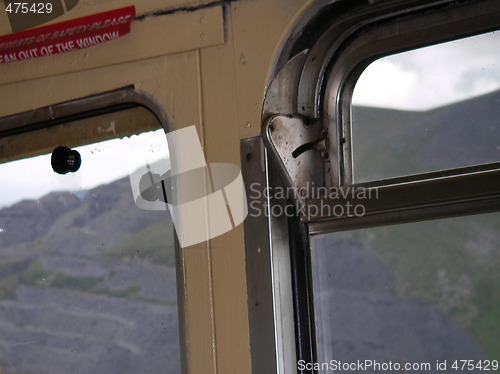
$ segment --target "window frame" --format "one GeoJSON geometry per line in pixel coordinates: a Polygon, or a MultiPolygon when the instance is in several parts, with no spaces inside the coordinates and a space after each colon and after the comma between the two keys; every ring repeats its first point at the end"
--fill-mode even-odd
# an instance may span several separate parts
{"type": "MultiPolygon", "coordinates": [[[[339,58],[334,61],[328,76],[325,92],[324,111],[329,120],[337,123],[338,130],[337,134],[331,134],[332,138],[345,139],[344,143],[337,142],[337,149],[339,160],[343,164],[340,170],[342,174],[339,177],[340,185],[353,185],[352,167],[351,106],[353,91],[359,77],[369,64],[380,58],[390,55],[475,35],[500,29],[500,7],[498,3],[491,3],[487,1],[467,4],[462,7],[450,8],[446,7],[433,10],[429,13],[420,11],[412,12],[404,16],[391,18],[359,30],[356,37],[340,52],[339,58]]],[[[450,169],[432,175],[416,174],[402,178],[391,178],[390,183],[405,182],[409,180],[419,180],[455,174],[461,174],[468,171],[456,169],[457,173],[450,169]]],[[[498,163],[491,165],[490,169],[498,169],[498,163]]],[[[478,171],[483,167],[477,166],[478,171]]]]}
{"type": "MultiPolygon", "coordinates": [[[[166,112],[157,100],[148,93],[139,91],[132,85],[101,93],[40,108],[25,112],[0,117],[0,137],[11,136],[26,133],[40,129],[59,125],[64,123],[93,117],[136,107],[142,107],[152,114],[166,133],[174,131],[173,125],[170,121],[166,112]]],[[[187,356],[188,348],[186,302],[184,260],[181,246],[175,234],[175,262],[179,336],[180,358],[181,373],[189,373],[187,356]]],[[[176,150],[169,144],[171,154],[176,150]]],[[[137,130],[142,129],[138,123],[137,130]]]]}
{"type": "MultiPolygon", "coordinates": [[[[490,0],[467,0],[458,2],[449,0],[426,1],[422,0],[391,0],[382,2],[320,2],[307,11],[289,36],[277,61],[275,79],[276,85],[271,84],[264,104],[262,135],[272,169],[281,175],[280,183],[296,189],[301,186],[287,170],[298,173],[305,167],[323,168],[326,187],[378,188],[379,199],[361,201],[367,208],[365,217],[334,217],[319,214],[311,217],[301,216],[299,220],[289,219],[288,234],[293,289],[296,347],[296,359],[316,362],[316,343],[311,266],[309,236],[314,235],[363,228],[441,218],[500,211],[500,162],[356,184],[352,184],[352,168],[350,134],[350,107],[354,85],[362,71],[375,59],[391,54],[494,30],[500,28],[500,3],[490,0]],[[298,166],[289,155],[284,155],[270,134],[275,130],[271,120],[279,116],[281,120],[299,119],[306,128],[319,125],[328,132],[328,162],[298,166]],[[306,233],[299,236],[302,227],[306,233]]],[[[321,205],[356,203],[354,199],[340,199],[316,198],[312,199],[298,199],[298,204],[307,207],[317,206],[316,211],[321,211],[321,205]]],[[[315,373],[315,370],[302,370],[297,369],[297,373],[315,373]]],[[[281,135],[286,135],[286,125],[281,135]]]]}
{"type": "MultiPolygon", "coordinates": [[[[387,17],[381,17],[377,11],[372,16],[366,15],[367,19],[364,25],[344,37],[344,43],[332,42],[338,49],[322,55],[332,57],[325,65],[324,76],[318,84],[322,89],[318,105],[323,126],[328,132],[331,174],[328,186],[342,188],[377,188],[379,194],[376,200],[363,200],[367,212],[364,217],[351,217],[345,216],[331,217],[319,214],[313,217],[301,217],[307,223],[310,234],[324,233],[350,229],[475,213],[491,212],[500,209],[500,162],[360,183],[352,183],[351,107],[352,93],[356,82],[363,70],[373,61],[383,56],[500,29],[500,3],[488,0],[478,1],[466,1],[462,4],[443,2],[431,3],[425,2],[419,6],[413,4],[407,10],[395,9],[391,12],[386,9],[387,17]]],[[[315,198],[304,201],[306,206],[314,206],[356,203],[356,199],[341,199],[315,198]]],[[[313,60],[319,48],[324,48],[325,41],[339,34],[334,24],[320,39],[309,54],[309,61],[313,60]]]]}
{"type": "MultiPolygon", "coordinates": [[[[328,129],[331,167],[335,171],[330,179],[331,187],[377,188],[378,199],[358,201],[351,199],[332,200],[327,198],[309,199],[305,202],[306,206],[315,206],[319,212],[322,204],[350,204],[363,203],[367,213],[362,217],[334,217],[322,216],[301,218],[306,222],[309,235],[322,234],[371,227],[496,211],[500,211],[500,162],[368,182],[354,183],[352,171],[351,105],[354,86],[362,71],[374,60],[387,55],[500,29],[500,3],[495,6],[489,1],[468,2],[464,5],[445,4],[432,9],[416,9],[381,20],[374,20],[346,37],[346,44],[340,45],[335,52],[331,52],[332,58],[326,69],[318,108],[322,114],[323,128],[328,129]]],[[[298,345],[309,345],[308,339],[298,338],[298,345]]],[[[315,329],[311,328],[310,333],[316,343],[315,329]]],[[[315,293],[311,282],[308,287],[310,294],[315,293]]],[[[305,268],[311,268],[310,261],[305,268]]],[[[315,320],[310,324],[315,327],[315,320]]]]}

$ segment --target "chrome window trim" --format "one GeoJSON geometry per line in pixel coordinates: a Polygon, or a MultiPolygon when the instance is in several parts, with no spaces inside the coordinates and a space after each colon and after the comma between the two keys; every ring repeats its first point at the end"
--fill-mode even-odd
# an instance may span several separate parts
{"type": "MultiPolygon", "coordinates": [[[[387,19],[357,31],[358,36],[340,51],[337,59],[330,64],[330,72],[326,78],[325,97],[323,104],[324,120],[337,126],[329,126],[326,122],[324,126],[330,128],[330,153],[337,155],[340,165],[334,183],[336,185],[349,185],[353,183],[352,168],[352,161],[351,122],[350,114],[352,95],[357,80],[366,67],[376,59],[391,54],[495,30],[500,29],[500,3],[493,1],[475,1],[453,7],[447,6],[409,13],[401,20],[401,16],[387,19]]],[[[415,175],[412,180],[418,180],[422,179],[420,175],[415,175]]]]}
{"type": "MultiPolygon", "coordinates": [[[[269,373],[284,374],[296,371],[296,349],[295,340],[293,283],[291,272],[293,257],[289,250],[290,243],[288,223],[286,217],[273,217],[269,214],[249,214],[244,222],[245,255],[248,299],[250,346],[252,361],[252,374],[269,373]]],[[[240,140],[241,166],[247,195],[253,203],[258,202],[260,207],[269,207],[280,203],[267,198],[264,193],[265,189],[280,183],[273,173],[273,165],[269,163],[267,153],[259,136],[240,140]],[[251,197],[259,186],[259,197],[251,197]]]]}
{"type": "Polygon", "coordinates": [[[494,165],[498,167],[493,169],[422,180],[394,183],[399,179],[347,186],[343,187],[345,191],[354,191],[363,189],[376,191],[376,199],[311,199],[307,200],[306,206],[316,206],[320,212],[322,206],[331,204],[344,206],[362,204],[365,209],[365,214],[361,217],[350,217],[346,215],[335,217],[324,216],[320,215],[303,219],[309,223],[309,233],[315,234],[375,226],[386,224],[416,221],[424,219],[443,218],[459,215],[492,212],[500,209],[500,170],[498,163],[487,165],[487,167],[494,165]]]}

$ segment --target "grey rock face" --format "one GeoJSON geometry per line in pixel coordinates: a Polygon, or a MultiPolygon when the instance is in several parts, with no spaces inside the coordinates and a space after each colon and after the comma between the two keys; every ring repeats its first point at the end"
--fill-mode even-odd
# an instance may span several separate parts
{"type": "MultiPolygon", "coordinates": [[[[325,362],[336,360],[346,363],[369,360],[373,360],[382,363],[430,363],[434,373],[436,360],[448,362],[448,370],[438,372],[449,373],[457,372],[450,367],[454,360],[466,359],[475,360],[487,359],[480,347],[469,334],[435,306],[425,302],[397,297],[391,269],[377,253],[365,247],[361,242],[352,240],[335,240],[328,236],[316,238],[313,245],[313,268],[322,275],[316,278],[315,312],[319,322],[317,330],[319,355],[325,362]]],[[[381,373],[373,368],[365,368],[365,373],[381,373]]]]}

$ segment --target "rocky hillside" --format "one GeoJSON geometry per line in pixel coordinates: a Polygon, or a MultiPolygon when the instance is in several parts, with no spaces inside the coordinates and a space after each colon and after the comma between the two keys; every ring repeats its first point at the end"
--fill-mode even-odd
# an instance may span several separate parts
{"type": "Polygon", "coordinates": [[[498,359],[500,352],[500,342],[498,338],[500,331],[500,275],[498,271],[500,264],[499,242],[500,213],[489,214],[374,228],[315,236],[312,242],[313,267],[316,272],[316,313],[324,323],[318,330],[320,345],[328,357],[348,362],[368,358],[382,361],[432,362],[436,360],[483,359],[498,359]]]}
{"type": "Polygon", "coordinates": [[[360,181],[393,177],[500,161],[500,90],[492,93],[427,111],[407,111],[357,106],[352,107],[353,157],[355,178],[360,181]]]}
{"type": "Polygon", "coordinates": [[[23,201],[0,210],[0,285],[0,369],[10,373],[131,373],[180,373],[173,228],[168,212],[138,210],[134,203],[129,182],[127,178],[83,192],[54,192],[36,201],[23,201]]]}

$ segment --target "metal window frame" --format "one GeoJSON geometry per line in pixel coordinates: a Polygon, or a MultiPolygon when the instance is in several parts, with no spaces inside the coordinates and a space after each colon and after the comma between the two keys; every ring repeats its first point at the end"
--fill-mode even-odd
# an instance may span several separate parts
{"type": "Polygon", "coordinates": [[[321,115],[324,121],[328,124],[331,152],[337,163],[337,172],[332,179],[332,185],[341,188],[376,188],[378,192],[377,200],[338,199],[334,201],[328,199],[309,199],[304,205],[319,207],[323,204],[351,204],[362,203],[367,211],[362,217],[332,216],[301,217],[308,224],[308,234],[314,235],[387,225],[500,211],[500,162],[453,169],[354,184],[353,178],[351,116],[352,94],[357,80],[365,68],[376,59],[392,54],[500,29],[500,4],[487,1],[466,1],[461,4],[440,4],[434,8],[418,9],[373,23],[353,33],[347,44],[339,48],[338,55],[329,64],[323,85],[321,115]]]}
{"type": "MultiPolygon", "coordinates": [[[[500,27],[500,2],[482,1],[467,1],[462,4],[440,4],[423,9],[418,7],[383,20],[378,20],[358,30],[330,63],[324,86],[323,114],[324,126],[328,126],[330,151],[337,163],[332,185],[337,187],[364,188],[377,188],[379,193],[378,200],[363,201],[366,208],[366,216],[353,218],[344,216],[331,218],[321,215],[305,219],[309,224],[309,230],[311,234],[421,220],[495,211],[500,208],[500,162],[487,164],[362,183],[353,183],[352,168],[351,109],[352,92],[361,73],[372,61],[386,55],[495,30],[500,27]]],[[[331,201],[327,199],[311,199],[306,205],[356,203],[355,199],[331,201]]]]}
{"type": "Polygon", "coordinates": [[[296,222],[292,229],[286,217],[273,217],[270,211],[273,206],[284,202],[275,201],[265,194],[266,189],[281,185],[281,181],[276,177],[275,166],[269,159],[261,138],[257,137],[240,140],[241,166],[242,174],[245,181],[246,194],[250,201],[248,216],[244,222],[244,236],[249,318],[250,346],[252,361],[252,374],[266,373],[287,374],[295,371],[296,356],[295,334],[300,333],[293,307],[298,304],[296,288],[297,283],[291,273],[295,259],[294,251],[289,250],[293,240],[288,233],[302,223],[296,222]]]}
{"type": "MultiPolygon", "coordinates": [[[[269,159],[283,184],[297,190],[306,182],[321,179],[306,169],[319,168],[323,170],[323,185],[327,187],[346,188],[378,188],[380,198],[363,202],[367,209],[364,217],[333,216],[329,215],[300,216],[300,222],[307,231],[302,248],[307,247],[307,236],[345,230],[496,211],[500,210],[500,163],[496,163],[356,184],[352,184],[350,130],[350,109],[353,87],[360,74],[371,61],[389,54],[494,30],[500,26],[500,2],[489,0],[464,0],[459,2],[450,0],[390,0],[365,2],[357,1],[318,2],[307,11],[292,32],[277,61],[278,72],[269,87],[263,109],[263,122],[262,135],[269,159]],[[315,156],[302,157],[302,165],[293,158],[290,144],[294,137],[301,137],[309,142],[322,130],[328,130],[328,153],[321,164],[315,156]]],[[[293,281],[294,289],[297,359],[306,358],[306,362],[316,362],[314,308],[303,294],[313,297],[312,281],[310,275],[310,253],[302,258],[302,262],[294,260],[294,249],[291,244],[293,281]],[[297,302],[307,304],[311,314],[304,317],[297,302]]],[[[298,206],[309,207],[338,204],[357,203],[356,199],[301,198],[297,193],[298,206]]]]}
{"type": "MultiPolygon", "coordinates": [[[[362,188],[378,186],[382,196],[377,202],[367,202],[367,216],[372,218],[354,220],[344,215],[332,217],[327,214],[302,215],[302,221],[309,224],[312,233],[334,231],[363,222],[369,225],[388,224],[391,218],[376,219],[376,216],[410,220],[414,216],[420,219],[452,216],[458,214],[483,212],[498,208],[500,163],[461,168],[364,183],[354,184],[352,178],[350,111],[353,88],[360,74],[370,62],[385,55],[495,30],[500,26],[500,3],[494,0],[436,1],[406,1],[396,0],[349,8],[347,13],[329,21],[331,26],[317,26],[325,32],[309,43],[309,48],[290,59],[276,76],[269,88],[264,106],[263,138],[270,155],[276,161],[284,183],[298,190],[309,181],[318,186],[362,188]],[[296,148],[296,138],[300,136],[309,142],[323,132],[328,132],[324,143],[315,148],[322,152],[323,164],[314,149],[299,158],[294,160],[291,144],[296,148]],[[418,207],[438,207],[439,209],[427,209],[428,216],[424,213],[400,213],[406,210],[416,212],[418,207]],[[316,173],[320,168],[323,172],[323,181],[316,173]],[[457,209],[460,204],[466,204],[468,209],[457,209]],[[455,192],[446,195],[445,189],[455,192]]],[[[297,198],[302,206],[311,207],[320,205],[347,204],[349,200],[301,197],[297,198]]],[[[295,47],[285,47],[287,53],[295,47]]]]}
{"type": "MultiPolygon", "coordinates": [[[[343,165],[338,176],[339,185],[353,185],[352,165],[351,112],[351,104],[353,91],[359,77],[369,64],[384,56],[423,47],[500,29],[500,3],[487,1],[467,3],[457,7],[443,6],[425,12],[421,10],[407,14],[385,20],[358,30],[355,39],[342,49],[330,68],[330,72],[326,78],[325,98],[323,110],[328,121],[336,122],[339,131],[330,133],[331,152],[337,154],[338,159],[343,165]]],[[[421,180],[427,176],[415,175],[412,180],[421,180]]]]}
{"type": "MultiPolygon", "coordinates": [[[[165,132],[172,132],[174,128],[162,106],[151,95],[141,91],[137,91],[132,85],[114,90],[37,109],[0,118],[0,137],[16,135],[69,122],[136,107],[142,107],[151,112],[165,132]]],[[[189,372],[187,357],[187,334],[186,329],[187,325],[186,302],[184,271],[184,261],[179,241],[175,234],[175,251],[179,330],[181,372],[185,374],[189,372]]]]}

